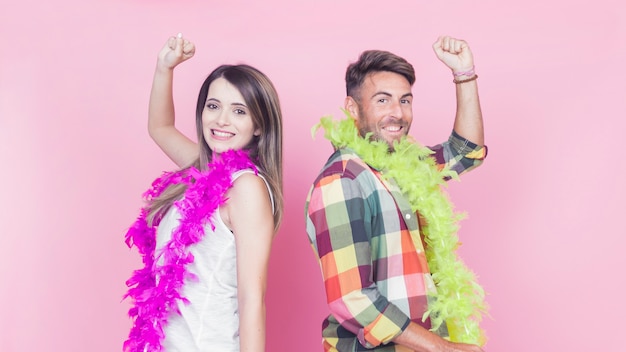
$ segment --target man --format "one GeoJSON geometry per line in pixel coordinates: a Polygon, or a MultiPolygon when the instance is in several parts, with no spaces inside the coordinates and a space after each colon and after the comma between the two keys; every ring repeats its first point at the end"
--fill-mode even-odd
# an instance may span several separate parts
{"type": "MultiPolygon", "coordinates": [[[[315,181],[307,199],[307,232],[315,253],[319,258],[331,313],[323,323],[323,343],[325,351],[455,351],[470,352],[483,351],[476,345],[450,342],[445,322],[435,331],[431,333],[431,318],[422,321],[423,314],[428,311],[435,288],[424,252],[425,245],[421,230],[426,225],[421,214],[412,213],[407,204],[408,195],[394,181],[385,179],[382,171],[367,161],[399,155],[393,150],[408,132],[412,122],[412,86],[415,80],[414,68],[402,58],[385,51],[366,51],[346,71],[347,95],[344,106],[347,114],[353,119],[360,136],[367,139],[366,144],[382,141],[389,145],[376,156],[359,155],[351,146],[340,146],[330,158],[315,181]]],[[[433,148],[432,157],[441,169],[445,166],[459,174],[478,166],[486,156],[486,149],[483,145],[483,125],[472,53],[465,41],[441,36],[433,45],[436,55],[452,72],[456,90],[457,108],[453,131],[448,141],[433,148]]]]}

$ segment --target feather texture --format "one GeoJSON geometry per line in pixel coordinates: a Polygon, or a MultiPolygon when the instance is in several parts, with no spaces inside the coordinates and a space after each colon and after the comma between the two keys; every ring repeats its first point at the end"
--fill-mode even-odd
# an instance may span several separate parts
{"type": "Polygon", "coordinates": [[[354,122],[346,110],[347,118],[336,122],[330,117],[323,117],[312,130],[313,136],[320,127],[324,129],[324,136],[337,148],[348,147],[356,152],[367,164],[380,171],[383,177],[394,180],[412,207],[425,221],[422,231],[426,244],[426,258],[438,291],[424,315],[423,320],[430,317],[433,331],[444,323],[448,326],[451,341],[483,345],[487,340],[479,325],[483,314],[487,312],[487,306],[484,300],[485,293],[476,280],[475,274],[469,270],[455,252],[460,245],[457,235],[458,222],[464,215],[455,212],[453,205],[441,188],[446,185],[446,178],[458,179],[456,172],[448,169],[438,170],[434,159],[429,157],[433,152],[429,149],[420,145],[409,136],[405,136],[398,142],[394,142],[394,152],[390,153],[387,142],[370,140],[370,134],[360,138],[354,122]]]}
{"type": "Polygon", "coordinates": [[[178,301],[188,302],[181,294],[185,279],[192,280],[196,279],[187,269],[187,265],[194,261],[193,255],[188,251],[189,246],[200,241],[205,234],[204,227],[207,223],[214,229],[210,219],[213,214],[226,201],[225,194],[232,186],[231,176],[234,172],[245,169],[258,170],[245,151],[228,151],[214,157],[212,162],[208,164],[207,171],[200,171],[193,167],[183,171],[165,173],[153,182],[151,188],[142,195],[148,204],[170,186],[179,183],[184,183],[188,186],[183,198],[173,203],[181,215],[179,224],[172,233],[172,239],[156,254],[156,228],[160,220],[160,216],[149,226],[147,220],[148,210],[145,206],[136,220],[126,233],[126,244],[130,247],[135,246],[142,257],[144,267],[135,271],[126,283],[129,288],[125,296],[131,298],[134,304],[128,313],[133,320],[133,326],[123,347],[125,352],[151,352],[162,351],[161,343],[164,337],[164,328],[171,314],[179,313],[177,306],[178,301]],[[163,258],[161,262],[157,266],[157,260],[163,258]]]}

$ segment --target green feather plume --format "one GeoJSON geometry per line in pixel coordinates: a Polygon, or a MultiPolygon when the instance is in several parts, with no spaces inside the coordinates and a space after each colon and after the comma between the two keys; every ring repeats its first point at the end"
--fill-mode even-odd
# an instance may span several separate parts
{"type": "Polygon", "coordinates": [[[463,218],[463,214],[456,213],[451,202],[441,188],[446,185],[445,177],[458,178],[456,172],[448,169],[438,170],[434,159],[429,157],[433,152],[429,149],[420,145],[409,137],[404,137],[398,142],[394,142],[394,152],[390,153],[387,142],[370,140],[370,134],[360,137],[354,122],[346,110],[347,118],[339,121],[333,121],[331,117],[323,117],[312,129],[313,137],[319,128],[323,128],[325,138],[329,140],[335,148],[350,147],[369,165],[380,171],[383,177],[394,180],[410,204],[413,211],[417,211],[426,221],[422,231],[426,245],[426,256],[433,279],[437,287],[437,292],[422,320],[430,317],[433,331],[446,322],[449,331],[451,341],[483,345],[486,341],[485,335],[479,325],[483,314],[487,312],[487,306],[484,300],[485,292],[476,280],[475,274],[469,270],[457,255],[456,250],[460,246],[457,235],[459,220],[463,218]]]}

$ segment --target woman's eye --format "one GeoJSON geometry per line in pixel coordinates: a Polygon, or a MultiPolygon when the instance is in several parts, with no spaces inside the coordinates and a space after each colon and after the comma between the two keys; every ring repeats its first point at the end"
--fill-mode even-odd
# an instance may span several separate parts
{"type": "Polygon", "coordinates": [[[216,104],[210,103],[206,105],[207,108],[211,110],[217,109],[218,108],[216,104]]]}
{"type": "Polygon", "coordinates": [[[241,109],[236,109],[234,110],[235,114],[244,115],[246,114],[246,111],[241,109]]]}

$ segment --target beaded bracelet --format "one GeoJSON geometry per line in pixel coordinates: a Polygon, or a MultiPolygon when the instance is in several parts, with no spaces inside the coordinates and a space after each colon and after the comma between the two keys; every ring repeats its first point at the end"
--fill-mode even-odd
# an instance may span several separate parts
{"type": "Polygon", "coordinates": [[[456,77],[453,81],[453,83],[458,84],[460,84],[476,80],[478,77],[478,75],[477,74],[473,74],[475,75],[467,79],[463,80],[457,80],[456,77]]]}

